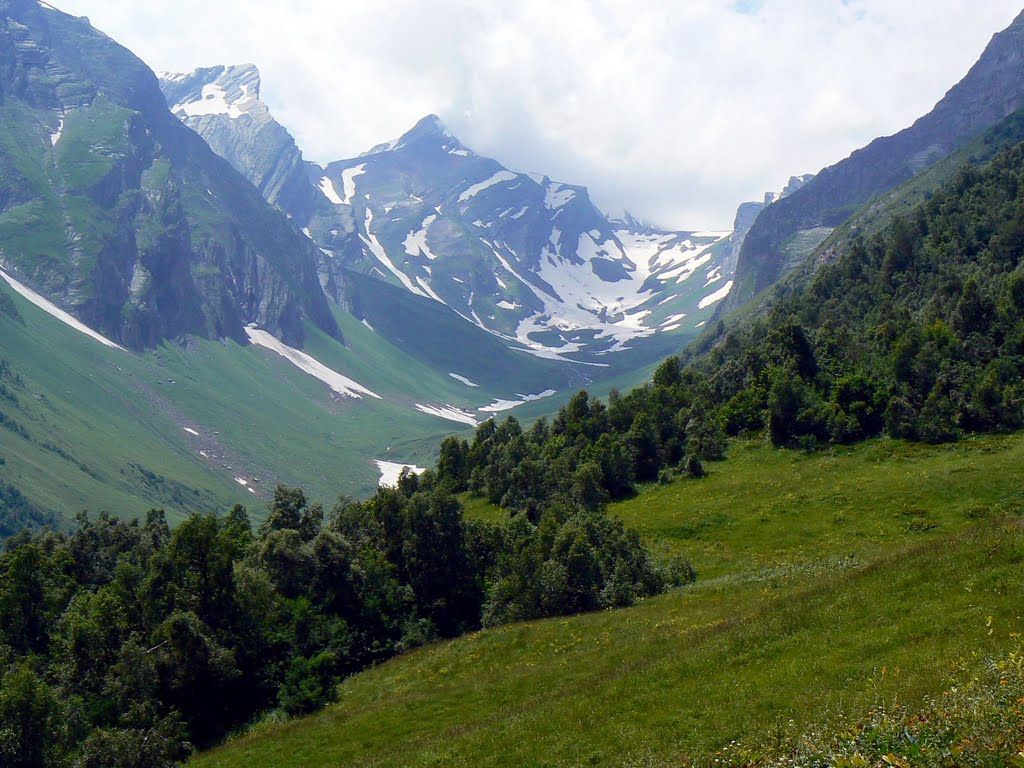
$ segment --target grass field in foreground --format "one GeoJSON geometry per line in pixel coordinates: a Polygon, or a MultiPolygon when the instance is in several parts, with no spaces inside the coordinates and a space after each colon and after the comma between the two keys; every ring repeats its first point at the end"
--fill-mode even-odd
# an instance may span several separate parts
{"type": "Polygon", "coordinates": [[[312,718],[258,728],[219,749],[196,757],[194,765],[216,767],[627,765],[670,766],[692,757],[703,760],[735,738],[756,744],[841,713],[855,716],[880,700],[918,701],[944,687],[955,664],[1006,648],[1024,627],[1024,539],[1018,519],[1022,491],[1019,468],[1024,436],[977,439],[953,447],[915,447],[887,441],[810,457],[741,443],[707,480],[650,489],[612,510],[667,548],[690,553],[703,578],[693,587],[655,598],[631,609],[503,627],[422,649],[350,679],[341,687],[339,703],[312,718]]]}

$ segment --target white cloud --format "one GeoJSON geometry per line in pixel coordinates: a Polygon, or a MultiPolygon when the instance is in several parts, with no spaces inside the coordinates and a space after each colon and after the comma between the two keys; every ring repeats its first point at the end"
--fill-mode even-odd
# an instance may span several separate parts
{"type": "Polygon", "coordinates": [[[261,0],[57,0],[66,11],[86,16],[157,69],[183,70],[216,63],[256,62],[263,74],[265,100],[295,135],[310,160],[328,160],[351,156],[403,132],[425,113],[438,112],[466,144],[516,169],[544,172],[560,180],[588,185],[600,203],[682,228],[728,228],[736,203],[781,186],[790,174],[817,171],[875,137],[900,130],[926,111],[970,68],[994,32],[1008,25],[1020,8],[1017,0],[646,0],[490,0],[374,0],[295,0],[286,4],[261,0]]]}

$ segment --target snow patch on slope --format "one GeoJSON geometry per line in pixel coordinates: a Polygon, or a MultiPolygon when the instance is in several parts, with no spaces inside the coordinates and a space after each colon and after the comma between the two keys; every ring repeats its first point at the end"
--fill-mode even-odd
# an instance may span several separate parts
{"type": "Polygon", "coordinates": [[[380,478],[378,484],[380,488],[396,487],[400,476],[404,469],[408,469],[415,474],[420,474],[426,470],[411,464],[405,464],[381,460],[375,460],[375,463],[380,473],[380,478]]]}
{"type": "Polygon", "coordinates": [[[477,388],[479,385],[473,382],[469,379],[461,375],[456,373],[450,372],[448,375],[452,378],[467,386],[474,388],[477,388]]]}
{"type": "Polygon", "coordinates": [[[516,394],[519,400],[513,400],[497,399],[489,405],[480,408],[479,411],[485,413],[498,413],[510,410],[527,403],[547,398],[555,395],[557,391],[549,389],[537,394],[529,395],[516,394]]]}
{"type": "Polygon", "coordinates": [[[490,187],[503,182],[515,180],[517,175],[509,171],[503,170],[494,174],[487,179],[478,183],[472,185],[462,192],[458,199],[459,204],[465,202],[490,187]]]}
{"type": "Polygon", "coordinates": [[[250,326],[245,329],[250,342],[257,346],[263,347],[276,353],[301,370],[327,384],[331,390],[344,397],[360,399],[365,395],[380,400],[380,396],[363,386],[324,365],[306,353],[288,346],[283,343],[267,331],[250,326]]]}
{"type": "Polygon", "coordinates": [[[342,176],[343,189],[345,197],[341,204],[350,205],[356,193],[356,184],[355,179],[359,176],[365,173],[366,164],[364,163],[344,170],[343,169],[342,176]]]}
{"type": "Polygon", "coordinates": [[[243,84],[239,85],[243,96],[233,101],[228,99],[227,92],[224,88],[215,83],[203,85],[200,99],[194,101],[182,102],[174,106],[171,111],[176,114],[182,113],[189,117],[193,117],[209,115],[223,115],[233,119],[237,119],[247,112],[246,107],[257,101],[250,93],[249,85],[243,84]]]}
{"type": "Polygon", "coordinates": [[[437,406],[416,403],[415,408],[420,412],[450,421],[466,424],[470,426],[476,426],[478,422],[474,414],[449,405],[437,406]]]}
{"type": "Polygon", "coordinates": [[[552,183],[546,188],[544,204],[547,209],[554,210],[560,208],[571,200],[575,195],[575,191],[558,183],[552,183]]]}
{"type": "MultiPolygon", "coordinates": [[[[407,290],[421,296],[430,296],[419,284],[415,284],[410,277],[401,270],[392,262],[385,249],[371,230],[373,215],[371,210],[368,206],[365,210],[365,235],[360,234],[360,238],[376,259],[396,277],[407,290]]],[[[430,297],[436,299],[436,295],[430,297]]]]}
{"type": "Polygon", "coordinates": [[[732,289],[734,281],[730,280],[718,290],[713,293],[706,296],[698,303],[698,308],[702,310],[724,299],[732,289]]]}
{"type": "Polygon", "coordinates": [[[429,228],[437,218],[437,214],[432,214],[423,219],[419,231],[410,231],[403,242],[406,253],[411,256],[418,256],[422,254],[431,260],[436,259],[436,255],[431,252],[427,244],[427,232],[429,228]]]}
{"type": "Polygon", "coordinates": [[[326,198],[332,203],[336,205],[341,205],[346,204],[338,194],[332,182],[327,176],[323,176],[319,183],[319,188],[326,198]]]}
{"type": "Polygon", "coordinates": [[[5,271],[0,268],[0,275],[9,285],[13,290],[33,304],[68,326],[108,347],[126,351],[124,348],[90,328],[83,323],[42,296],[21,283],[5,271]]]}

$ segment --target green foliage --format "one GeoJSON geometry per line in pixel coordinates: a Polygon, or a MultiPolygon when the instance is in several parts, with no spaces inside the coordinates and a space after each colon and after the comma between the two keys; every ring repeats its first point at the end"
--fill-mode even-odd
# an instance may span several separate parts
{"type": "Polygon", "coordinates": [[[825,264],[806,282],[788,281],[776,293],[771,312],[727,337],[702,363],[716,410],[730,434],[765,428],[776,445],[808,447],[829,443],[843,444],[882,434],[938,443],[957,439],[965,433],[1010,430],[1024,426],[1024,238],[1020,225],[1024,212],[1024,144],[996,155],[986,167],[965,167],[939,192],[865,239],[855,236],[835,247],[825,264]]]}
{"type": "Polygon", "coordinates": [[[337,661],[334,655],[327,650],[311,658],[298,657],[293,659],[286,673],[278,695],[281,708],[290,715],[306,714],[320,708],[334,699],[334,689],[337,683],[336,671],[337,661]]]}
{"type": "MultiPolygon", "coordinates": [[[[702,536],[698,567],[703,577],[693,586],[644,601],[632,608],[499,627],[421,649],[343,681],[336,704],[314,717],[280,726],[269,723],[193,759],[196,768],[331,768],[342,765],[413,766],[645,766],[651,768],[709,765],[736,739],[756,754],[797,744],[788,738],[825,729],[844,739],[850,727],[869,723],[874,706],[902,702],[910,742],[915,732],[914,713],[929,713],[927,701],[941,698],[951,674],[958,684],[989,676],[982,659],[1000,659],[1020,643],[1020,585],[1024,567],[1020,521],[1000,522],[1007,510],[993,500],[1021,487],[1010,469],[1024,446],[1019,436],[1009,440],[987,438],[955,446],[904,446],[892,453],[883,441],[849,449],[851,456],[804,455],[757,445],[734,473],[731,460],[703,481],[648,489],[631,502],[632,519],[644,519],[643,501],[661,505],[667,531],[670,512],[699,518],[701,499],[728,519],[702,536]],[[922,493],[939,498],[936,532],[912,534],[894,510],[922,493]],[[838,522],[836,494],[849,494],[850,522],[838,522]],[[980,505],[990,506],[992,519],[978,523],[964,514],[980,505]],[[671,490],[682,491],[686,501],[668,499],[671,490]],[[773,500],[779,508],[766,522],[766,512],[773,500]]],[[[968,734],[998,736],[1003,721],[983,708],[968,734]]],[[[833,766],[828,759],[807,765],[833,766]]],[[[1007,765],[992,759],[986,768],[1007,765]]]]}
{"type": "Polygon", "coordinates": [[[15,768],[113,767],[146,768],[175,765],[195,747],[209,746],[262,713],[276,708],[286,715],[308,714],[334,699],[339,680],[396,653],[489,624],[624,605],[663,590],[668,581],[637,537],[600,512],[599,468],[593,464],[580,468],[579,483],[594,508],[545,513],[537,525],[521,515],[504,525],[465,522],[460,503],[431,472],[422,477],[404,472],[396,489],[382,489],[367,502],[340,501],[327,515],[298,488],[278,487],[263,524],[254,533],[245,509],[237,505],[225,515],[195,514],[171,531],[160,511],[151,512],[144,522],[80,515],[75,533],[23,531],[9,540],[0,567],[0,757],[15,768]]]}
{"type": "Polygon", "coordinates": [[[1024,765],[1024,654],[1019,646],[1006,653],[985,659],[979,672],[972,675],[963,667],[941,695],[930,698],[919,708],[882,701],[855,722],[836,722],[821,724],[802,733],[787,734],[780,745],[767,749],[733,742],[712,764],[737,768],[816,768],[823,765],[852,768],[929,766],[933,768],[1015,768],[1024,765]]]}
{"type": "Polygon", "coordinates": [[[624,395],[613,390],[607,405],[583,391],[575,394],[550,422],[542,418],[525,432],[514,416],[499,424],[490,420],[479,426],[471,443],[450,437],[442,444],[435,482],[455,492],[469,491],[507,509],[510,514],[524,514],[536,524],[547,511],[557,508],[599,510],[607,501],[625,498],[635,493],[635,485],[657,481],[663,471],[682,464],[690,476],[702,476],[701,462],[725,458],[727,416],[710,407],[713,395],[705,376],[681,368],[678,358],[672,357],[660,364],[651,382],[624,395]]]}
{"type": "Polygon", "coordinates": [[[27,528],[31,529],[56,525],[57,521],[54,516],[33,504],[23,495],[19,489],[8,483],[0,482],[0,540],[3,540],[27,528]]]}

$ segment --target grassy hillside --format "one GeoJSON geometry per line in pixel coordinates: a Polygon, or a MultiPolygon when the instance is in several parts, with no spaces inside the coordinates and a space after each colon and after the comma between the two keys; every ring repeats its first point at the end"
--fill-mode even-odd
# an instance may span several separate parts
{"type": "MultiPolygon", "coordinates": [[[[705,479],[652,488],[612,510],[665,548],[689,554],[701,576],[696,586],[647,601],[633,609],[503,627],[424,649],[351,679],[342,686],[338,705],[306,720],[262,726],[222,748],[196,757],[195,766],[644,765],[678,765],[691,757],[705,763],[733,739],[764,745],[841,714],[857,717],[879,701],[919,702],[943,688],[960,664],[1009,647],[1024,625],[1020,613],[1024,542],[1018,515],[1024,510],[1024,486],[1009,468],[1020,465],[1024,436],[975,439],[951,447],[925,448],[887,440],[810,456],[743,443],[705,479]]],[[[470,514],[495,514],[477,501],[470,514]]]]}
{"type": "Polygon", "coordinates": [[[5,418],[0,429],[0,481],[11,483],[43,509],[67,517],[83,509],[137,516],[152,507],[164,507],[173,522],[188,513],[247,503],[258,517],[263,513],[263,501],[278,482],[305,486],[314,496],[331,502],[339,493],[364,495],[377,485],[375,458],[428,465],[441,439],[461,426],[415,411],[416,401],[481,405],[501,393],[467,387],[408,358],[350,318],[342,318],[349,345],[345,348],[310,326],[309,353],[379,393],[383,399],[343,400],[334,398],[326,386],[266,350],[194,339],[187,347],[168,344],[144,355],[108,349],[62,324],[4,287],[0,291],[16,307],[20,319],[0,313],[0,356],[11,368],[0,407],[5,418]],[[246,479],[255,494],[238,484],[236,477],[246,479]]]}
{"type": "Polygon", "coordinates": [[[451,371],[471,376],[477,388],[455,380],[439,361],[414,357],[343,311],[335,315],[347,342],[344,346],[309,324],[304,351],[377,393],[382,399],[345,400],[334,397],[325,385],[266,350],[194,338],[186,345],[165,344],[145,354],[104,347],[56,320],[2,284],[0,299],[14,311],[0,314],[0,360],[5,360],[22,385],[6,389],[14,399],[0,399],[0,411],[12,422],[0,431],[0,482],[12,483],[42,509],[66,518],[82,510],[140,514],[152,507],[164,507],[174,521],[191,512],[245,503],[261,516],[264,502],[277,482],[303,486],[314,497],[331,503],[339,493],[362,497],[372,491],[379,477],[375,459],[432,466],[440,440],[469,427],[417,411],[417,404],[475,409],[496,400],[558,387],[558,395],[510,411],[525,422],[554,411],[581,385],[604,395],[613,385],[628,388],[649,376],[651,366],[594,383],[560,365],[564,378],[554,379],[550,363],[504,348],[489,379],[463,367],[451,371]],[[256,494],[239,485],[237,477],[245,479],[256,494]],[[517,372],[515,361],[527,363],[517,372]]]}

